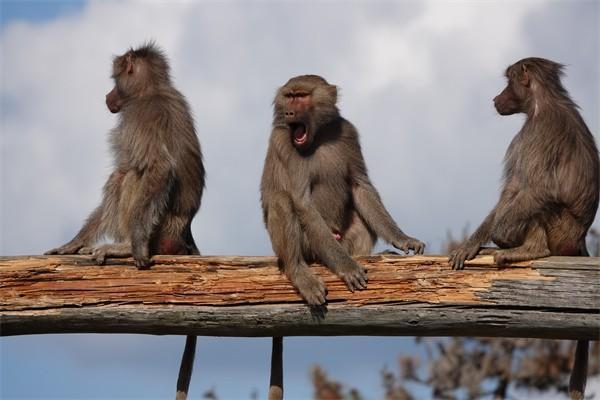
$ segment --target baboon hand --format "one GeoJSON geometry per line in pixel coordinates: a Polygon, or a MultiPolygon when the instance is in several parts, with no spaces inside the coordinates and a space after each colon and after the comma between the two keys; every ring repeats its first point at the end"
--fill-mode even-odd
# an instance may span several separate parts
{"type": "Polygon", "coordinates": [[[449,256],[449,263],[453,270],[460,270],[464,269],[464,261],[473,259],[478,253],[480,248],[479,244],[467,242],[459,247],[459,248],[451,252],[449,256]]]}
{"type": "Polygon", "coordinates": [[[59,247],[49,250],[44,253],[46,255],[60,255],[73,254],[77,254],[80,249],[86,245],[82,240],[78,239],[74,239],[69,242],[59,247]]]}
{"type": "Polygon", "coordinates": [[[292,280],[293,285],[297,288],[301,295],[310,306],[320,306],[325,304],[327,291],[326,287],[322,280],[311,272],[305,267],[306,269],[301,270],[292,280]]]}
{"type": "Polygon", "coordinates": [[[400,240],[393,243],[392,242],[393,246],[402,251],[406,254],[409,254],[409,251],[412,250],[414,254],[423,254],[425,247],[424,243],[414,238],[406,236],[408,237],[400,240]]]}
{"type": "Polygon", "coordinates": [[[356,290],[361,290],[366,289],[368,279],[367,274],[367,270],[361,265],[351,260],[351,264],[341,264],[344,266],[336,268],[336,272],[339,277],[345,282],[349,290],[353,292],[356,290]]]}
{"type": "Polygon", "coordinates": [[[134,245],[132,249],[132,255],[134,259],[135,266],[139,269],[148,269],[152,262],[149,253],[148,247],[140,245],[134,245]]]}

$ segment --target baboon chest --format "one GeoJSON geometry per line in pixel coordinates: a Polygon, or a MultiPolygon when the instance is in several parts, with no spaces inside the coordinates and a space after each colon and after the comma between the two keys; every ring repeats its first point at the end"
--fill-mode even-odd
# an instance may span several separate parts
{"type": "Polygon", "coordinates": [[[331,168],[317,170],[311,175],[309,187],[310,199],[312,203],[328,224],[339,229],[343,224],[351,204],[351,195],[350,178],[346,172],[346,168],[331,168]]]}

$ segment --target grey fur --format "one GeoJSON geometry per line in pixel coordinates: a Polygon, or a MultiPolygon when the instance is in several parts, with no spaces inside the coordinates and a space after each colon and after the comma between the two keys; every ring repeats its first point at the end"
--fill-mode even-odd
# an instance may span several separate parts
{"type": "Polygon", "coordinates": [[[274,101],[274,122],[261,183],[261,199],[265,223],[275,251],[287,276],[310,305],[320,305],[326,302],[326,289],[322,281],[308,269],[307,262],[321,261],[346,282],[350,290],[366,288],[367,277],[365,269],[354,261],[351,256],[370,253],[378,236],[405,252],[413,250],[417,253],[423,253],[424,243],[403,234],[384,207],[376,190],[370,182],[360,146],[357,131],[351,123],[340,116],[336,105],[337,89],[318,76],[306,75],[290,79],[278,92],[274,101]],[[300,124],[305,125],[308,137],[303,145],[294,142],[292,128],[300,124]],[[339,240],[334,237],[337,232],[339,240]]]}
{"type": "MultiPolygon", "coordinates": [[[[205,174],[200,147],[189,106],[183,95],[171,83],[168,62],[165,55],[151,43],[114,58],[112,75],[116,85],[106,98],[108,108],[119,116],[118,125],[109,133],[115,167],[104,187],[102,202],[91,214],[75,238],[61,247],[50,250],[45,254],[91,254],[99,264],[103,264],[107,257],[133,257],[137,268],[149,268],[153,254],[200,254],[191,233],[191,222],[200,206],[205,183],[205,174]],[[96,242],[105,235],[112,239],[114,243],[97,246],[96,242]]],[[[188,335],[177,387],[177,399],[186,399],[195,352],[195,337],[188,335]]]]}
{"type": "MultiPolygon", "coordinates": [[[[449,256],[450,265],[455,269],[463,269],[465,260],[473,259],[484,244],[492,240],[500,249],[491,251],[498,265],[553,255],[588,256],[585,238],[597,212],[600,193],[600,162],[597,148],[592,135],[560,80],[564,67],[556,62],[539,58],[525,58],[506,69],[508,85],[494,100],[497,111],[502,115],[525,113],[527,118],[522,128],[510,144],[505,157],[503,189],[498,203],[481,225],[469,239],[449,256]]],[[[587,374],[589,345],[587,341],[578,341],[569,386],[569,391],[572,399],[583,399],[587,374]]]]}
{"type": "MultiPolygon", "coordinates": [[[[261,199],[264,219],[273,247],[285,274],[310,306],[322,306],[326,301],[326,287],[320,278],[310,271],[307,264],[313,261],[321,261],[344,281],[351,291],[365,289],[367,284],[367,270],[352,259],[353,255],[370,254],[378,236],[407,253],[411,250],[418,254],[423,252],[425,244],[404,234],[392,219],[380,200],[379,195],[369,179],[359,143],[358,133],[352,124],[340,116],[337,106],[337,88],[315,74],[294,77],[278,90],[274,102],[273,126],[261,181],[261,199]],[[301,142],[296,140],[296,131],[303,133],[301,142]]],[[[273,341],[271,364],[271,385],[269,391],[269,400],[279,400],[283,397],[282,338],[275,337],[273,341]]]]}
{"type": "Polygon", "coordinates": [[[560,81],[563,66],[548,60],[537,58],[528,58],[518,62],[507,69],[508,86],[495,100],[496,107],[501,115],[508,115],[520,112],[528,115],[522,128],[512,141],[505,155],[504,182],[500,198],[496,206],[481,225],[467,241],[450,255],[449,260],[454,269],[464,269],[464,261],[474,258],[483,244],[492,241],[500,248],[493,253],[497,264],[520,261],[552,255],[587,255],[585,237],[594,219],[598,207],[600,180],[600,164],[597,148],[592,135],[560,81]]]}

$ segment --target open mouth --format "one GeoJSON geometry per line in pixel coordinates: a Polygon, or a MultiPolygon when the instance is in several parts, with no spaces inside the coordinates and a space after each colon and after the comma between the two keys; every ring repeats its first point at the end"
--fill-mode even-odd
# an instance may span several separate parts
{"type": "Polygon", "coordinates": [[[302,145],[307,142],[308,136],[308,131],[306,125],[305,125],[301,123],[294,123],[289,125],[293,135],[293,140],[296,145],[302,145]]]}

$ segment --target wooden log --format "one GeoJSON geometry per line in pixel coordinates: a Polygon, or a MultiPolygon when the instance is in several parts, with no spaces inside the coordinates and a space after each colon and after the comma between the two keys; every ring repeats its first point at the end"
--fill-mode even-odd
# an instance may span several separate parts
{"type": "Polygon", "coordinates": [[[491,256],[482,256],[468,263],[465,271],[451,271],[445,256],[414,256],[376,255],[356,258],[368,268],[368,289],[351,293],[338,278],[322,266],[314,265],[313,269],[325,282],[329,290],[327,308],[316,310],[307,307],[287,279],[281,274],[273,257],[157,256],[151,270],[136,270],[131,259],[111,260],[104,266],[98,266],[87,256],[46,256],[0,257],[0,335],[59,333],[129,333],[231,336],[362,335],[475,336],[526,337],[568,339],[598,339],[600,332],[600,258],[577,258],[555,257],[500,267],[494,265],[491,256]]]}

